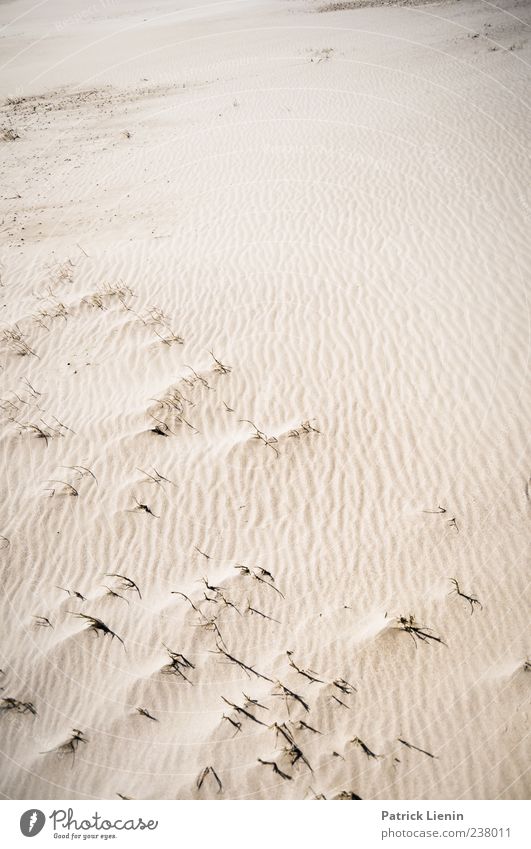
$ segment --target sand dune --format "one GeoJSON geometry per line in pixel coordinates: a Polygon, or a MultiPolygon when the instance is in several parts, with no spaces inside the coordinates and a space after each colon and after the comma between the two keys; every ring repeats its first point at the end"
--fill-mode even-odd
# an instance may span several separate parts
{"type": "Polygon", "coordinates": [[[505,11],[473,0],[381,8],[296,0],[218,3],[48,3],[40,7],[15,0],[0,6],[3,64],[0,380],[3,487],[0,552],[2,574],[1,791],[4,798],[339,798],[524,798],[529,794],[528,537],[530,503],[528,458],[529,259],[528,137],[529,4],[510,0],[505,11]]]}

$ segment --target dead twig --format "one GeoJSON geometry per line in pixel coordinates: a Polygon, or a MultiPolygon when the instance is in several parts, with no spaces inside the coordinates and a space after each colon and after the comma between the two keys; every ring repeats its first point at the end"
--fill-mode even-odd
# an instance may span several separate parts
{"type": "Polygon", "coordinates": [[[231,663],[238,666],[242,669],[249,675],[253,675],[258,678],[274,683],[272,679],[256,671],[253,667],[248,665],[231,654],[227,651],[218,643],[216,643],[217,651],[227,659],[231,663]]]}
{"type": "Polygon", "coordinates": [[[168,437],[172,432],[166,423],[161,420],[150,414],[151,417],[156,423],[154,427],[150,428],[150,432],[151,432],[164,437],[168,437]]]}
{"type": "Polygon", "coordinates": [[[133,590],[137,592],[140,600],[142,599],[142,596],[138,586],[133,580],[126,576],[118,573],[104,573],[108,577],[115,577],[121,581],[121,590],[133,590]]]}
{"type": "MultiPolygon", "coordinates": [[[[251,573],[254,579],[270,588],[280,595],[283,598],[285,598],[284,594],[275,586],[267,581],[262,577],[261,577],[254,571],[251,573]]],[[[266,570],[262,570],[263,573],[266,570]]],[[[269,574],[271,573],[266,573],[269,574]]]]}
{"type": "Polygon", "coordinates": [[[298,703],[303,707],[306,712],[311,711],[309,706],[300,695],[291,690],[279,681],[278,680],[277,685],[281,690],[281,693],[276,693],[272,694],[285,698],[287,703],[289,698],[290,699],[298,703]]]}
{"type": "Polygon", "coordinates": [[[268,765],[272,767],[274,773],[279,775],[283,779],[287,780],[291,780],[291,776],[283,772],[274,761],[269,761],[258,758],[257,761],[263,765],[268,765]]]}
{"type": "Polygon", "coordinates": [[[199,581],[203,583],[209,591],[214,592],[217,594],[222,593],[223,589],[222,587],[209,584],[208,579],[207,577],[204,577],[199,581]]]}
{"type": "Polygon", "coordinates": [[[36,627],[49,627],[53,629],[54,627],[50,620],[46,617],[38,616],[33,616],[35,623],[36,627]]]}
{"type": "Polygon", "coordinates": [[[406,741],[402,738],[397,738],[400,743],[404,745],[408,748],[418,751],[424,754],[433,759],[437,757],[431,753],[410,743],[406,741]]]}
{"type": "Polygon", "coordinates": [[[300,438],[302,434],[308,434],[312,432],[319,434],[322,432],[312,425],[310,420],[306,420],[300,424],[299,428],[295,428],[289,431],[288,436],[291,438],[300,438]]]}
{"type": "Polygon", "coordinates": [[[231,367],[225,365],[216,358],[212,351],[209,352],[213,360],[214,360],[215,366],[214,370],[219,373],[224,375],[229,373],[232,371],[231,367]]]}
{"type": "Polygon", "coordinates": [[[286,651],[288,658],[289,665],[296,670],[296,672],[307,679],[313,683],[325,683],[320,679],[319,679],[314,675],[312,670],[308,670],[302,669],[293,661],[292,657],[293,651],[286,651]]]}
{"type": "Polygon", "coordinates": [[[279,620],[276,619],[251,606],[249,600],[248,601],[247,608],[247,612],[252,614],[256,614],[265,619],[280,624],[279,620]]]}
{"type": "Polygon", "coordinates": [[[153,331],[156,335],[165,345],[170,346],[173,344],[177,344],[181,345],[185,343],[183,337],[176,333],[168,327],[167,329],[167,333],[164,335],[158,332],[156,328],[153,328],[153,331]]]}
{"type": "Polygon", "coordinates": [[[152,482],[160,486],[163,482],[167,482],[171,485],[175,486],[175,484],[155,469],[153,470],[154,474],[145,471],[137,467],[138,471],[139,471],[146,476],[145,480],[142,482],[152,482]]]}
{"type": "Polygon", "coordinates": [[[252,713],[245,708],[233,703],[224,697],[222,696],[222,700],[234,710],[238,713],[246,717],[256,723],[260,725],[264,726],[267,725],[252,714],[252,713]]]}
{"type": "Polygon", "coordinates": [[[202,771],[198,777],[196,784],[198,790],[200,790],[203,783],[209,774],[212,775],[218,786],[217,794],[222,791],[222,783],[217,774],[215,770],[212,766],[206,766],[202,771]]]}
{"type": "Polygon", "coordinates": [[[20,356],[26,356],[31,355],[39,358],[36,352],[30,347],[18,325],[13,326],[15,327],[4,329],[2,338],[5,344],[20,356]]]}
{"type": "Polygon", "coordinates": [[[242,723],[237,721],[233,719],[229,716],[223,714],[222,719],[227,721],[236,728],[236,730],[233,736],[233,737],[237,735],[238,732],[241,732],[242,727],[242,723]]]}
{"type": "Polygon", "coordinates": [[[138,714],[139,714],[153,721],[159,722],[158,721],[158,719],[151,714],[147,709],[138,707],[136,709],[138,714]]]}
{"type": "Polygon", "coordinates": [[[429,633],[432,629],[425,626],[421,626],[416,623],[413,615],[409,615],[409,617],[402,616],[398,618],[399,625],[399,629],[409,633],[416,645],[416,640],[424,642],[432,641],[447,645],[441,638],[429,633]]]}
{"type": "Polygon", "coordinates": [[[205,630],[214,631],[219,642],[226,648],[226,645],[218,626],[215,618],[211,619],[205,618],[201,612],[202,611],[198,611],[203,618],[205,620],[199,624],[201,628],[202,626],[205,630]]]}
{"type": "Polygon", "coordinates": [[[190,604],[193,610],[200,614],[202,613],[199,609],[192,601],[188,596],[183,593],[179,591],[171,591],[171,594],[175,594],[182,597],[183,598],[190,604]]]}
{"type": "Polygon", "coordinates": [[[331,698],[332,699],[338,703],[340,705],[348,709],[350,709],[350,706],[345,703],[339,699],[339,698],[334,695],[332,695],[331,698]]]}
{"type": "Polygon", "coordinates": [[[355,687],[344,679],[340,678],[335,680],[331,683],[342,692],[348,695],[352,693],[352,692],[356,692],[356,687],[355,687]]]}
{"type": "Polygon", "coordinates": [[[226,598],[222,591],[217,591],[217,598],[224,606],[233,608],[238,614],[238,615],[242,616],[241,612],[236,606],[236,605],[226,598]]]}
{"type": "MultiPolygon", "coordinates": [[[[59,480],[51,480],[47,482],[49,483],[61,484],[65,489],[57,494],[62,495],[67,495],[75,497],[79,497],[79,492],[74,486],[69,483],[59,480]]],[[[52,498],[56,493],[56,489],[50,487],[46,489],[51,493],[52,498]]]]}
{"type": "Polygon", "coordinates": [[[81,613],[71,612],[69,611],[70,614],[76,617],[84,620],[89,623],[89,624],[86,630],[91,630],[95,632],[97,637],[101,633],[105,636],[110,636],[111,641],[116,637],[122,644],[125,650],[125,642],[101,620],[97,618],[81,613]]]}
{"type": "Polygon", "coordinates": [[[193,386],[194,382],[198,382],[205,388],[212,391],[212,387],[208,383],[206,379],[195,371],[191,366],[185,364],[185,368],[187,368],[191,370],[195,378],[195,381],[189,379],[183,378],[188,385],[193,386]]]}
{"type": "Polygon", "coordinates": [[[350,742],[354,744],[359,745],[368,758],[377,759],[384,756],[377,755],[358,737],[354,737],[350,742]]]}
{"type": "Polygon", "coordinates": [[[450,594],[455,593],[459,596],[466,600],[470,604],[471,610],[471,616],[474,611],[474,605],[478,605],[480,609],[482,609],[482,605],[478,599],[467,594],[461,591],[459,584],[456,578],[452,578],[451,582],[454,586],[454,588],[450,594]]]}
{"type": "Polygon", "coordinates": [[[18,713],[24,714],[29,713],[36,716],[37,712],[32,702],[24,702],[12,697],[3,697],[0,706],[0,712],[16,711],[18,713]]]}
{"type": "Polygon", "coordinates": [[[279,733],[283,738],[290,746],[296,743],[291,733],[287,727],[285,723],[280,723],[274,722],[270,728],[274,728],[276,733],[276,740],[278,740],[279,733]]]}
{"type": "Polygon", "coordinates": [[[322,732],[314,728],[302,720],[298,721],[299,730],[305,729],[317,734],[322,735],[322,732]]]}
{"type": "Polygon", "coordinates": [[[72,754],[72,767],[75,761],[75,756],[79,743],[86,743],[89,741],[84,737],[84,732],[78,729],[73,729],[71,737],[63,743],[53,749],[42,752],[39,754],[55,753],[59,755],[63,755],[72,754]]]}
{"type": "Polygon", "coordinates": [[[79,598],[82,601],[86,601],[86,597],[84,597],[81,593],[77,591],[71,590],[57,586],[56,588],[62,591],[67,593],[69,597],[75,598],[79,598]]]}
{"type": "Polygon", "coordinates": [[[104,585],[106,590],[107,590],[106,595],[123,600],[125,602],[129,605],[129,600],[124,597],[114,590],[106,585],[104,585]]]}
{"type": "Polygon", "coordinates": [[[140,502],[134,497],[137,507],[132,509],[129,509],[128,512],[144,512],[156,518],[161,518],[153,512],[150,507],[145,504],[140,502]]]}
{"type": "Polygon", "coordinates": [[[244,697],[246,701],[246,705],[253,705],[260,708],[265,710],[269,710],[270,709],[259,702],[255,699],[252,698],[243,692],[242,694],[244,697]]]}
{"type": "Polygon", "coordinates": [[[161,671],[166,674],[176,674],[188,683],[193,685],[189,678],[184,674],[183,669],[195,669],[195,666],[181,653],[175,652],[171,650],[164,644],[163,644],[170,658],[170,663],[163,667],[161,671]]]}
{"type": "Polygon", "coordinates": [[[279,440],[275,437],[269,437],[255,425],[251,420],[241,419],[238,421],[250,424],[254,428],[255,432],[252,438],[261,441],[266,447],[270,447],[275,453],[276,456],[278,457],[280,453],[276,446],[279,440]]]}
{"type": "Polygon", "coordinates": [[[300,760],[306,765],[310,772],[314,772],[309,762],[303,753],[296,743],[293,743],[291,746],[286,748],[285,751],[288,756],[290,760],[291,765],[293,766],[300,760]]]}
{"type": "Polygon", "coordinates": [[[48,445],[48,440],[54,438],[64,435],[59,430],[48,425],[42,420],[44,427],[40,425],[31,423],[21,424],[22,429],[31,433],[35,438],[44,440],[47,447],[48,445]]]}
{"type": "Polygon", "coordinates": [[[76,472],[81,478],[89,476],[93,478],[97,486],[98,484],[97,479],[93,472],[89,469],[83,466],[79,465],[75,465],[73,466],[61,466],[61,468],[68,469],[76,472]]]}

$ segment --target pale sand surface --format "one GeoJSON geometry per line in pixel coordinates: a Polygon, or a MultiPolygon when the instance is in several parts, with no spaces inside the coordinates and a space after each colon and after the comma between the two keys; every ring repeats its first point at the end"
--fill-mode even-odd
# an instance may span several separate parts
{"type": "Polygon", "coordinates": [[[1,541],[2,697],[34,704],[37,715],[12,708],[0,714],[2,796],[20,798],[309,798],[348,791],[367,798],[523,798],[529,794],[529,568],[529,288],[529,2],[463,2],[319,12],[320,3],[274,0],[259,2],[14,2],[0,4],[2,126],[0,344],[2,486],[1,541]],[[418,639],[400,628],[399,617],[411,615],[443,642],[418,639]],[[125,642],[92,632],[73,612],[99,618],[125,642]],[[483,608],[451,593],[453,577],[483,608]],[[219,647],[255,670],[260,678],[225,660],[219,647]],[[125,574],[139,586],[140,594],[104,573],[125,574]],[[253,714],[261,725],[222,701],[222,697],[253,714]],[[278,681],[306,703],[283,697],[278,681]],[[165,645],[178,654],[174,675],[165,645]],[[68,749],[73,727],[85,735],[68,749]],[[209,351],[232,370],[221,374],[209,351]]]}

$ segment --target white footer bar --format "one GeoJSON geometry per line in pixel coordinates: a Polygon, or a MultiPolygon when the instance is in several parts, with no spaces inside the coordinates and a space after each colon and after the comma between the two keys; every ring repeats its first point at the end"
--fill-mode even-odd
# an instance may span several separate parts
{"type": "Polygon", "coordinates": [[[453,847],[527,849],[531,846],[531,830],[529,826],[530,802],[521,801],[356,801],[349,804],[321,801],[287,802],[261,801],[157,801],[150,800],[64,801],[24,801],[0,801],[1,844],[7,847],[44,847],[76,844],[118,847],[191,847],[222,849],[303,849],[317,845],[367,849],[374,847],[400,847],[414,849],[453,847]]]}

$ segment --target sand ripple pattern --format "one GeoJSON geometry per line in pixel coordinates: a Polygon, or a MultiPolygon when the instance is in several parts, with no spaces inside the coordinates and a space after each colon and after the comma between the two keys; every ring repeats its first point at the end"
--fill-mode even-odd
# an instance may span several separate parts
{"type": "MultiPolygon", "coordinates": [[[[315,13],[321,4],[292,2],[203,9],[199,3],[182,18],[160,2],[169,18],[144,26],[142,46],[119,17],[80,26],[73,16],[62,29],[85,48],[57,70],[41,45],[31,74],[28,56],[15,57],[21,22],[10,32],[6,87],[27,79],[23,95],[4,100],[2,123],[20,136],[3,140],[0,365],[0,444],[4,493],[0,529],[2,660],[0,716],[2,795],[17,798],[335,798],[345,791],[366,798],[526,798],[530,683],[528,532],[531,495],[528,456],[529,269],[525,89],[528,30],[492,7],[445,4],[438,18],[412,8],[361,8],[315,13]]],[[[40,33],[37,12],[25,25],[40,33]]]]}

